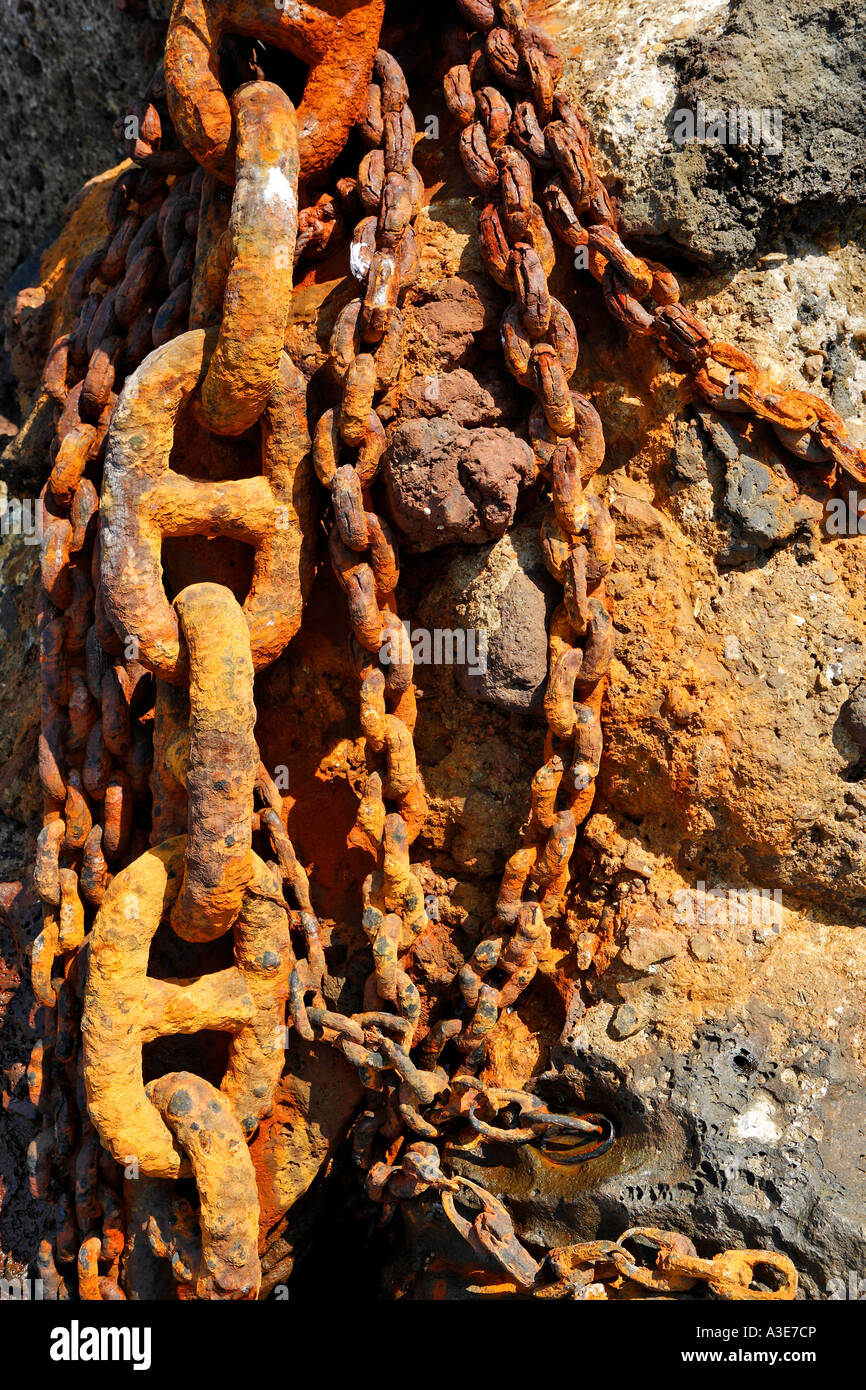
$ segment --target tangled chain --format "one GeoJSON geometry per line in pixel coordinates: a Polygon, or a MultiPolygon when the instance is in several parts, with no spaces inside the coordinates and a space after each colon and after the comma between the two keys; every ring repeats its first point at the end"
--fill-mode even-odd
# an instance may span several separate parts
{"type": "Polygon", "coordinates": [[[409,858],[427,809],[412,738],[417,715],[411,645],[396,612],[397,548],[370,495],[387,439],[377,406],[399,384],[406,332],[401,305],[420,268],[414,228],[425,190],[413,160],[416,132],[403,70],[378,44],[383,0],[360,0],[343,32],[326,5],[251,16],[240,0],[178,0],[168,32],[166,67],[132,111],[131,167],[116,182],[107,207],[108,237],[75,271],[66,301],[75,323],[51,348],[44,383],[61,410],[46,489],[40,627],[44,697],[38,764],[46,801],[35,872],[45,923],[33,950],[33,983],[40,1014],[27,1085],[43,1125],[28,1154],[33,1194],[55,1204],[56,1237],[41,1244],[38,1269],[53,1296],[66,1296],[58,1265],[75,1265],[81,1298],[124,1298],[123,1283],[146,1278],[138,1241],[171,1266],[181,1297],[254,1298],[261,1287],[256,1180],[247,1144],[271,1108],[283,1065],[285,1009],[299,1038],[333,1044],[357,1071],[366,1093],[352,1143],[369,1195],[385,1209],[428,1192],[498,1281],[478,1290],[557,1298],[671,1296],[703,1280],[719,1298],[793,1298],[798,1276],[784,1255],[736,1250],[702,1261],[686,1238],[646,1228],[534,1257],[517,1238],[504,1204],[476,1182],[442,1173],[440,1143],[459,1125],[497,1143],[569,1143],[578,1162],[607,1151],[615,1137],[606,1117],[553,1114],[531,1093],[492,1087],[481,1078],[490,1031],[532,981],[564,903],[576,834],[591,809],[602,750],[601,709],[615,644],[607,586],[616,541],[610,513],[587,486],[604,460],[603,426],[591,402],[569,388],[579,352],[574,320],[549,290],[556,237],[574,251],[583,248],[610,312],[632,332],[652,336],[713,406],[758,414],[797,457],[866,478],[838,415],[808,393],[781,391],[737,348],[715,341],[686,308],[666,268],[633,255],[618,236],[615,210],[594,167],[584,115],[557,90],[563,63],[520,0],[456,0],[467,30],[449,37],[445,101],[462,129],[459,153],[484,199],[478,229],[491,276],[512,295],[500,328],[507,369],[536,399],[528,422],[535,458],[552,496],[541,530],[545,561],[564,593],[550,623],[544,762],[533,777],[527,829],[503,874],[491,930],[456,975],[456,993],[437,1016],[413,976],[413,947],[428,925],[423,890],[409,858]],[[330,500],[328,554],[347,603],[368,772],[350,841],[373,856],[360,916],[373,956],[361,1013],[340,1014],[327,1006],[328,963],[307,877],[286,830],[283,800],[254,743],[253,675],[278,657],[297,628],[313,569],[305,548],[311,500],[304,473],[308,456],[330,500]],[[283,349],[295,264],[333,251],[359,202],[349,264],[360,288],[335,322],[327,362],[339,398],[307,435],[305,384],[283,349]],[[242,607],[225,584],[192,584],[168,604],[158,563],[163,536],[227,537],[255,548],[254,582],[242,607]],[[172,469],[174,429],[186,408],[213,440],[260,430],[262,476],[187,476],[172,469]],[[161,1036],[208,1028],[229,1035],[229,1065],[219,1089],[188,1071],[141,1084],[141,1046],[161,1036]],[[160,981],[147,975],[153,939],[163,917],[180,940],[208,943],[231,934],[234,964],[212,976],[160,981]],[[228,102],[217,78],[217,54],[226,29],[292,51],[312,72],[300,110],[263,75],[255,46],[229,45],[239,86],[228,102]],[[367,150],[356,173],[298,209],[298,185],[332,165],[354,123],[367,150]],[[199,1212],[176,1194],[176,1178],[194,1175],[199,1212]],[[760,1266],[782,1275],[773,1293],[753,1288],[760,1266]],[[141,1177],[122,1190],[119,1166],[134,1159],[141,1177]]]}

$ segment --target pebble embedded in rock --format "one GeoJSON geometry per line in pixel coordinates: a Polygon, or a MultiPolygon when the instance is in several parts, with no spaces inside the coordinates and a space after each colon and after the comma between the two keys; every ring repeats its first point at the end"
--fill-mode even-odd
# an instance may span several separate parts
{"type": "Polygon", "coordinates": [[[543,717],[543,695],[548,672],[547,629],[551,613],[561,597],[561,591],[547,571],[541,549],[536,513],[531,519],[516,526],[493,546],[456,557],[445,575],[445,608],[450,622],[478,635],[477,648],[483,633],[483,661],[462,663],[457,670],[458,685],[475,699],[494,705],[504,712],[543,717]]]}
{"type": "Polygon", "coordinates": [[[650,966],[672,958],[680,952],[683,944],[679,936],[673,932],[639,926],[629,931],[627,943],[621,953],[620,959],[631,968],[640,971],[648,970],[650,966]]]}
{"type": "Polygon", "coordinates": [[[445,417],[464,427],[498,426],[525,418],[525,400],[520,401],[515,383],[502,372],[496,372],[487,366],[471,371],[461,368],[440,375],[428,374],[412,378],[403,389],[398,409],[400,420],[445,417]]]}
{"type": "Polygon", "coordinates": [[[854,740],[862,747],[866,747],[866,681],[862,681],[855,689],[841,712],[843,722],[854,740]]]}
{"type": "Polygon", "coordinates": [[[623,1003],[617,1007],[610,1021],[609,1030],[611,1034],[616,1040],[621,1041],[636,1034],[644,1028],[649,1020],[647,1006],[638,1000],[634,1003],[623,1003]]]}
{"type": "Polygon", "coordinates": [[[414,309],[413,320],[414,331],[421,337],[423,347],[435,356],[438,369],[446,371],[472,360],[477,347],[495,346],[502,309],[502,296],[485,276],[451,276],[440,282],[428,300],[414,309]]]}

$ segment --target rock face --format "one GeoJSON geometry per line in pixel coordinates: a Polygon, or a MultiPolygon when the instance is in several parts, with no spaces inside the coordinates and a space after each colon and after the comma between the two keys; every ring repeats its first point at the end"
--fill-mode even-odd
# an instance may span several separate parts
{"type": "MultiPolygon", "coordinates": [[[[135,4],[121,10],[113,1],[97,9],[86,0],[60,0],[48,11],[29,0],[10,0],[4,7],[0,46],[0,107],[4,114],[4,137],[0,151],[0,307],[38,279],[38,254],[57,234],[65,206],[86,180],[117,161],[117,148],[111,126],[130,101],[143,94],[160,52],[164,22],[135,4]]],[[[0,448],[14,434],[20,418],[16,386],[21,384],[21,363],[11,363],[0,343],[0,448]]],[[[41,340],[40,301],[31,311],[32,329],[39,337],[40,362],[48,345],[41,340]]],[[[24,334],[15,335],[20,351],[24,334]]]]}
{"type": "MultiPolygon", "coordinates": [[[[539,1248],[646,1224],[682,1229],[705,1255],[732,1244],[778,1249],[795,1259],[807,1298],[830,1298],[864,1262],[863,1069],[866,890],[866,620],[861,609],[866,571],[863,535],[835,535],[826,523],[826,480],[785,454],[765,427],[707,411],[651,346],[635,345],[606,317],[597,287],[562,260],[552,288],[576,319],[582,351],[572,385],[592,399],[604,420],[607,456],[592,486],[614,515],[619,545],[611,579],[618,647],[603,713],[605,744],[597,801],[574,857],[580,883],[537,978],[495,1033],[487,1079],[537,1089],[551,1106],[600,1108],[614,1119],[620,1138],[597,1162],[558,1169],[533,1145],[481,1150],[485,1181],[505,1197],[520,1233],[539,1248]]],[[[857,443],[866,388],[866,255],[842,225],[866,200],[855,106],[863,100],[858,6],[667,0],[653,6],[561,0],[532,7],[564,45],[568,86],[587,103],[629,225],[653,245],[675,245],[704,270],[682,276],[683,296],[716,335],[737,343],[789,384],[817,391],[842,413],[857,443]],[[783,151],[671,144],[673,112],[703,100],[707,108],[751,105],[782,112],[783,151]]],[[[524,435],[530,397],[503,376],[496,326],[506,299],[480,270],[474,205],[454,159],[454,132],[442,116],[442,137],[424,152],[426,183],[437,191],[420,219],[421,272],[406,307],[407,362],[380,493],[404,538],[398,612],[423,628],[485,632],[485,670],[443,660],[415,670],[423,694],[415,740],[430,807],[412,862],[437,918],[414,958],[425,988],[443,993],[489,927],[499,877],[529,812],[529,782],[543,758],[544,623],[559,596],[539,557],[537,479],[524,435]]],[[[346,847],[365,764],[338,587],[323,565],[294,647],[256,685],[264,761],[291,769],[290,827],[326,930],[334,1003],[358,999],[370,952],[355,922],[367,857],[346,847]]],[[[37,714],[34,549],[13,536],[2,540],[5,719],[0,721],[3,876],[14,877],[31,857],[38,806],[32,772],[37,714]]],[[[24,1153],[37,1124],[26,1108],[23,1072],[32,1037],[25,969],[33,922],[0,936],[0,1009],[5,1009],[1,1243],[17,1269],[31,1261],[44,1214],[27,1199],[24,1153]]],[[[285,1081],[278,1115],[263,1137],[262,1170],[273,1194],[299,1189],[338,1148],[350,1083],[340,1072],[325,1075],[326,1103],[297,1151],[285,1136],[302,1118],[313,1083],[285,1081]]],[[[404,1250],[389,1287],[433,1296],[422,1267],[431,1251],[465,1263],[465,1249],[434,1204],[406,1204],[404,1250]]],[[[326,322],[346,285],[324,276],[299,288],[287,342],[310,377],[322,365],[326,322]]],[[[8,456],[19,496],[41,487],[50,432],[37,407],[8,456]]],[[[296,1221],[308,1233],[321,1214],[319,1189],[296,1221]]],[[[281,1232],[268,1268],[292,1256],[292,1240],[281,1232]]],[[[477,1159],[450,1155],[472,1177],[477,1159]]],[[[438,108],[426,89],[416,111],[438,108]]],[[[26,312],[17,344],[26,359],[26,312]]]]}
{"type": "Polygon", "coordinates": [[[537,6],[565,49],[581,44],[572,79],[594,118],[600,148],[622,193],[624,222],[637,235],[668,239],[690,256],[715,269],[730,269],[767,247],[785,226],[811,231],[855,213],[866,195],[866,161],[858,134],[866,77],[861,37],[866,16],[862,0],[825,4],[796,0],[779,7],[770,0],[693,0],[687,4],[661,0],[652,10],[628,0],[612,9],[604,0],[591,0],[577,12],[568,0],[537,6]],[[699,102],[706,138],[700,139],[699,102]],[[676,136],[698,135],[684,144],[676,136]]]}
{"type": "Polygon", "coordinates": [[[495,545],[464,553],[453,560],[420,608],[419,620],[428,624],[437,621],[473,636],[473,660],[458,663],[456,670],[458,686],[474,698],[494,705],[504,712],[542,717],[543,694],[547,676],[547,627],[551,612],[560,597],[544,563],[539,539],[539,511],[533,519],[516,525],[495,545]]]}
{"type": "Polygon", "coordinates": [[[0,161],[0,183],[4,191],[0,225],[0,284],[50,238],[60,223],[63,206],[89,178],[116,161],[111,127],[128,103],[142,94],[159,54],[158,33],[142,13],[108,4],[95,9],[87,0],[60,0],[48,11],[28,0],[12,0],[4,9],[3,33],[0,37],[0,104],[4,111],[4,138],[0,161]]]}

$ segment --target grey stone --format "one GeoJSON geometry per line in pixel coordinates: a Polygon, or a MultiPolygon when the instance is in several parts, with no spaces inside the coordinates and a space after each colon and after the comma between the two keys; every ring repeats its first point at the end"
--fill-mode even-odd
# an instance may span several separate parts
{"type": "MultiPolygon", "coordinates": [[[[790,0],[782,7],[769,0],[729,0],[727,7],[663,7],[633,15],[630,0],[607,16],[602,6],[580,30],[582,45],[571,79],[590,110],[600,147],[617,175],[624,225],[634,233],[675,242],[695,259],[716,269],[728,269],[764,249],[786,226],[809,232],[854,213],[866,197],[866,159],[860,134],[866,79],[863,51],[864,0],[817,5],[811,0],[790,0]],[[700,100],[707,112],[766,111],[764,133],[743,141],[738,128],[723,144],[708,140],[677,145],[674,137],[676,111],[696,112],[700,100]],[[621,56],[632,32],[638,40],[636,53],[624,64],[621,56]],[[780,120],[781,149],[773,141],[775,116],[780,120]]],[[[580,21],[561,36],[566,46],[580,21]]]]}
{"type": "Polygon", "coordinates": [[[561,592],[545,567],[536,522],[518,524],[497,544],[458,558],[447,569],[444,586],[457,623],[485,636],[486,650],[485,670],[476,670],[465,664],[457,668],[457,682],[472,697],[507,712],[543,718],[543,698],[547,675],[547,626],[554,607],[561,599],[561,592]]]}
{"type": "Polygon", "coordinates": [[[112,135],[112,125],[130,101],[143,94],[158,55],[143,59],[139,47],[145,21],[131,9],[120,11],[113,2],[95,7],[90,0],[59,0],[47,8],[27,0],[11,0],[5,5],[0,43],[0,105],[4,113],[4,137],[0,150],[0,284],[6,281],[17,264],[25,260],[56,226],[63,206],[86,180],[122,159],[112,135]]]}
{"type": "Polygon", "coordinates": [[[640,999],[634,1003],[627,1002],[618,1006],[611,1019],[609,1029],[611,1036],[618,1040],[624,1040],[641,1031],[649,1019],[640,999]]]}
{"type": "Polygon", "coordinates": [[[626,945],[621,953],[621,959],[630,968],[640,971],[645,971],[652,965],[673,958],[682,950],[683,942],[675,932],[643,927],[637,927],[629,932],[626,945]]]}
{"type": "Polygon", "coordinates": [[[841,716],[844,724],[850,734],[861,747],[866,747],[866,680],[857,686],[841,711],[841,716]]]}

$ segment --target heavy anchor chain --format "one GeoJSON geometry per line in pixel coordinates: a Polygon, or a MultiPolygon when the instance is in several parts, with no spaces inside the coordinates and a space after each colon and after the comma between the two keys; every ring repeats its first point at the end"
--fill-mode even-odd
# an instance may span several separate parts
{"type": "Polygon", "coordinates": [[[128,382],[118,402],[109,433],[101,511],[102,584],[106,611],[125,642],[134,641],[142,664],[158,678],[158,711],[172,707],[165,683],[189,683],[188,733],[176,723],[161,751],[163,776],[171,769],[188,794],[187,834],[162,841],[115,876],[92,927],[82,1026],[87,1109],[103,1144],[119,1163],[134,1163],[146,1180],[174,1179],[192,1169],[200,1197],[200,1230],[179,1243],[154,1216],[149,1235],[155,1253],[169,1255],[176,1276],[196,1297],[255,1298],[259,1290],[258,1197],[248,1142],[271,1106],[284,1061],[283,1027],[293,949],[281,880],[251,849],[254,790],[260,762],[254,738],[253,675],[279,655],[299,625],[306,579],[297,504],[309,455],[303,381],[282,348],[289,303],[297,213],[298,148],[296,114],[284,94],[267,83],[251,83],[233,95],[237,171],[230,226],[231,256],[220,330],[191,330],[154,352],[128,382]],[[228,588],[211,582],[189,586],[169,605],[159,579],[164,536],[229,536],[255,546],[254,577],[243,608],[228,588]],[[225,435],[239,434],[260,419],[262,476],[217,482],[177,474],[168,466],[175,426],[182,409],[191,407],[205,427],[225,435]],[[157,1037],[205,1030],[223,1031],[230,1036],[228,1064],[219,1090],[191,1073],[175,1073],[143,1086],[141,1046],[157,1037]],[[188,982],[150,979],[146,972],[153,937],[164,918],[185,940],[205,942],[233,933],[235,966],[188,982]],[[285,247],[282,273],[268,270],[273,245],[285,247]]]}
{"type": "Polygon", "coordinates": [[[100,1144],[86,1114],[78,1033],[89,924],[117,868],[143,848],[142,830],[133,822],[147,792],[151,761],[149,722],[153,693],[151,677],[140,663],[128,658],[104,611],[99,573],[98,484],[105,452],[109,418],[123,377],[186,324],[202,178],[184,149],[176,147],[166,111],[158,133],[153,123],[165,92],[158,72],[143,103],[149,139],[128,150],[134,161],[114,182],[105,209],[106,237],[87,254],[70,278],[62,310],[70,328],[56,339],[47,359],[43,387],[59,410],[51,473],[40,500],[45,520],[41,558],[40,664],[44,683],[38,769],[45,799],[34,873],[45,922],[32,954],[36,1041],[28,1074],[30,1100],[43,1124],[27,1155],[32,1197],[51,1203],[55,1231],[39,1246],[38,1271],[51,1297],[68,1297],[66,1282],[56,1266],[76,1266],[79,1295],[86,1299],[122,1299],[119,1277],[125,1238],[120,1170],[100,1144]]]}
{"type": "MultiPolygon", "coordinates": [[[[34,986],[55,1057],[73,1064],[77,1000],[83,998],[78,1106],[89,1115],[76,1156],[76,1222],[59,1213],[58,1254],[76,1260],[82,1297],[123,1297],[117,1279],[124,1242],[118,1179],[106,1157],[143,1175],[128,1196],[155,1256],[169,1260],[182,1297],[254,1298],[260,1287],[257,1190],[248,1142],[271,1107],[284,1062],[284,1008],[300,1038],[333,1044],[357,1070],[367,1094],[352,1139],[369,1194],[384,1210],[429,1192],[499,1283],[478,1288],[533,1298],[667,1297],[703,1281],[718,1298],[794,1297],[797,1275],[784,1256],[745,1250],[702,1261],[686,1237],[644,1229],[534,1257],[519,1241],[503,1202],[476,1182],[442,1173],[438,1145],[456,1125],[491,1143],[538,1145],[557,1163],[582,1162],[608,1151],[615,1137],[607,1116],[554,1114],[534,1094],[489,1086],[482,1075],[491,1030],[533,980],[564,902],[576,836],[591,807],[602,751],[601,708],[613,653],[612,606],[604,584],[614,558],[614,525],[592,482],[605,457],[601,422],[590,401],[569,389],[579,350],[573,319],[548,290],[556,237],[586,252],[610,310],[633,331],[651,333],[711,401],[736,379],[738,405],[770,420],[786,448],[853,473],[862,466],[834,413],[804,393],[779,393],[737,348],[710,342],[664,268],[634,257],[619,239],[614,208],[594,169],[583,115],[557,91],[562,60],[519,0],[457,0],[469,30],[444,86],[467,172],[484,195],[480,245],[491,275],[513,295],[501,325],[503,356],[517,381],[535,394],[529,436],[552,501],[541,532],[545,561],[564,592],[550,626],[544,762],[534,777],[523,843],[506,864],[491,930],[457,974],[454,1003],[429,1020],[411,968],[414,946],[429,921],[410,853],[427,811],[413,743],[416,709],[411,647],[396,612],[398,549],[370,494],[387,439],[376,404],[399,383],[405,334],[401,305],[420,268],[414,226],[425,192],[412,158],[416,134],[403,70],[378,44],[385,0],[338,0],[253,10],[242,0],[175,0],[164,67],[141,107],[143,126],[109,209],[111,236],[75,275],[79,322],[52,349],[45,382],[64,409],[47,497],[42,644],[46,699],[39,765],[48,798],[36,872],[46,925],[34,952],[34,986]],[[328,555],[346,597],[368,767],[351,842],[373,855],[360,917],[373,957],[361,1011],[348,1017],[326,1006],[326,958],[307,880],[282,821],[282,800],[254,744],[253,674],[277,659],[296,630],[311,579],[309,461],[330,497],[328,555]],[[296,259],[323,250],[355,195],[365,211],[351,239],[350,268],[361,289],[337,317],[328,358],[338,400],[307,434],[305,384],[283,349],[296,259]],[[254,548],[253,580],[243,605],[220,583],[191,584],[170,602],[162,587],[162,540],[185,536],[226,537],[254,548]],[[278,86],[256,79],[226,97],[219,82],[219,42],[225,33],[252,35],[305,61],[311,72],[298,113],[278,86]],[[208,477],[189,477],[170,466],[180,416],[219,437],[259,430],[262,467],[258,477],[208,477]],[[158,1038],[206,1029],[228,1034],[229,1063],[219,1089],[188,1071],[142,1083],[142,1046],[158,1038]],[[187,981],[147,976],[151,944],[161,924],[191,944],[232,936],[234,965],[187,981]],[[355,123],[367,150],[357,174],[298,215],[299,182],[329,169],[355,123]],[[148,790],[148,746],[129,716],[154,702],[151,849],[132,837],[133,805],[148,790]],[[307,954],[293,954],[284,888],[290,889],[307,954]],[[177,1178],[193,1174],[200,1199],[198,1216],[175,1192],[177,1178]],[[99,498],[85,471],[105,451],[98,539],[93,534],[99,498]],[[251,849],[254,824],[270,837],[275,862],[266,864],[251,849]],[[169,264],[168,297],[157,312],[147,298],[162,292],[160,255],[169,264]],[[753,1287],[760,1266],[777,1270],[778,1289],[753,1287]],[[115,375],[145,359],[114,402],[115,375]],[[83,561],[93,553],[93,623],[83,561]],[[92,801],[104,803],[103,825],[92,823],[92,801]],[[82,896],[98,911],[90,934],[82,896]]],[[[52,1151],[72,1148],[69,1089],[54,1096],[32,1158],[35,1186],[52,1151]]],[[[40,1253],[47,1276],[59,1283],[50,1249],[40,1253]]],[[[34,1054],[31,1086],[38,1091],[41,1059],[34,1054]]]]}

